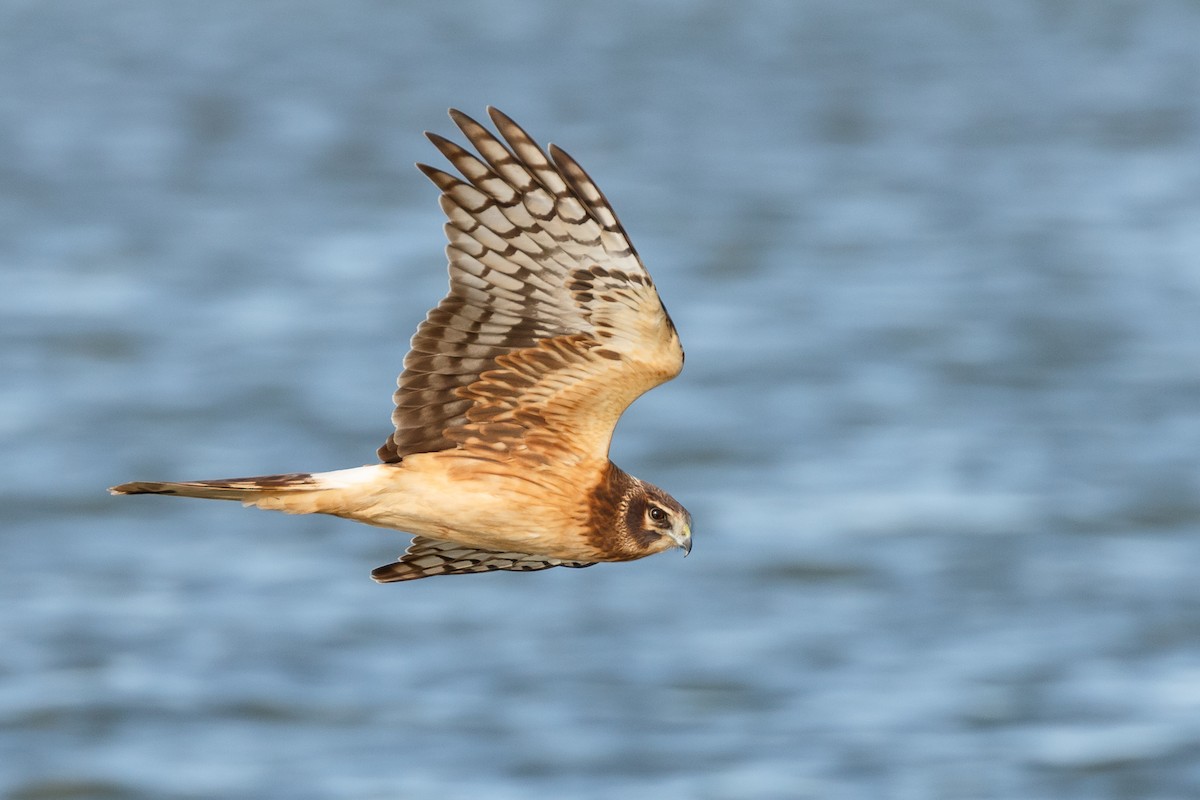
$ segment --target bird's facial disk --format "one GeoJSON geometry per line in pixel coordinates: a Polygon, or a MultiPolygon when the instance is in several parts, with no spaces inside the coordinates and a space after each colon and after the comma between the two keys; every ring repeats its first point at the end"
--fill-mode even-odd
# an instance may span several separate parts
{"type": "Polygon", "coordinates": [[[692,516],[676,501],[664,492],[654,487],[648,494],[643,511],[642,529],[648,538],[657,538],[663,545],[656,550],[662,550],[674,546],[684,551],[685,558],[691,551],[692,543],[692,516]]]}

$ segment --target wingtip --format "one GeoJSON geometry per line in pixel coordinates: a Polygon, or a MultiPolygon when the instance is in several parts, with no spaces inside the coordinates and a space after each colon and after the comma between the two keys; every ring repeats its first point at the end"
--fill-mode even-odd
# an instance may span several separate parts
{"type": "Polygon", "coordinates": [[[509,116],[499,109],[494,106],[488,105],[487,112],[490,118],[498,128],[506,125],[519,127],[509,116]]]}
{"type": "Polygon", "coordinates": [[[554,163],[561,170],[572,168],[582,172],[577,163],[566,151],[551,141],[547,146],[547,151],[554,163]]]}
{"type": "Polygon", "coordinates": [[[459,129],[465,132],[472,128],[484,128],[481,124],[469,115],[456,108],[450,108],[448,112],[451,119],[459,129]]]}
{"type": "Polygon", "coordinates": [[[426,577],[424,573],[415,570],[399,561],[372,569],[370,576],[376,584],[386,584],[411,580],[426,577]]]}
{"type": "Polygon", "coordinates": [[[422,162],[416,162],[415,167],[444,191],[448,185],[452,185],[453,177],[444,171],[438,168],[422,162]]]}
{"type": "Polygon", "coordinates": [[[427,138],[434,146],[444,156],[452,163],[457,164],[460,159],[465,155],[469,155],[465,149],[455,142],[439,134],[431,132],[425,132],[427,138]]]}

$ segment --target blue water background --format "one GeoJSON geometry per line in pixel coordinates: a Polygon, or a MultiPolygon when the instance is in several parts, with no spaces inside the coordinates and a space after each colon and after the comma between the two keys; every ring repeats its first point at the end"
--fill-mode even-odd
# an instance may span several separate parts
{"type": "Polygon", "coordinates": [[[912,798],[1183,798],[1200,796],[1200,11],[1196,2],[578,2],[9,2],[0,6],[0,796],[14,800],[210,798],[912,798]],[[680,327],[689,358],[682,377],[639,400],[618,428],[613,459],[687,503],[696,520],[695,550],[624,565],[374,586],[366,573],[403,550],[406,536],[327,518],[290,518],[219,503],[107,496],[105,486],[136,478],[204,478],[367,464],[388,431],[391,391],[409,335],[446,286],[436,191],[410,164],[439,158],[420,131],[451,132],[447,105],[479,115],[490,102],[579,158],[614,202],[680,327]]]}

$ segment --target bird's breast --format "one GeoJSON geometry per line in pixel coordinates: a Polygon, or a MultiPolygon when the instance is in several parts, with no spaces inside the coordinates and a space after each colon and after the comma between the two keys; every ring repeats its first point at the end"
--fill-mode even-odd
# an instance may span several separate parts
{"type": "Polygon", "coordinates": [[[531,469],[515,463],[457,455],[456,450],[406,456],[401,463],[380,465],[378,478],[338,515],[375,525],[484,549],[538,554],[568,560],[597,560],[599,555],[587,529],[589,519],[588,496],[597,479],[584,470],[561,471],[545,468],[531,469]]]}

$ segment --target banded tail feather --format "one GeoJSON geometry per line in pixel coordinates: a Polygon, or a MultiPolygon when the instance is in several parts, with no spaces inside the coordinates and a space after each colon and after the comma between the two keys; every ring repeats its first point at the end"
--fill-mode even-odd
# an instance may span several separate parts
{"type": "Polygon", "coordinates": [[[211,499],[242,500],[267,492],[293,491],[309,491],[322,488],[311,473],[289,473],[274,475],[178,482],[134,481],[109,488],[112,495],[159,494],[211,499]]]}
{"type": "Polygon", "coordinates": [[[274,475],[178,482],[137,481],[110,487],[109,492],[115,495],[153,494],[209,499],[240,501],[244,505],[296,514],[315,513],[326,511],[324,500],[328,494],[326,490],[335,488],[336,484],[325,478],[332,473],[289,473],[274,475]]]}

